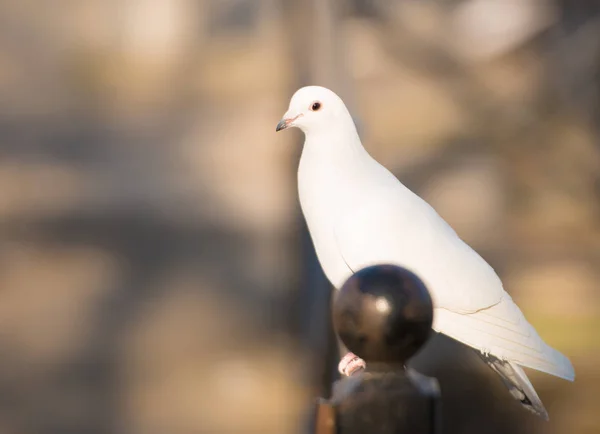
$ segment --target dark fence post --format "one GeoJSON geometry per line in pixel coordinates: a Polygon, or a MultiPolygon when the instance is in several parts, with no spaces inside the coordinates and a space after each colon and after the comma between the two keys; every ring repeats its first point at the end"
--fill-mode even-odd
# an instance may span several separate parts
{"type": "Polygon", "coordinates": [[[328,400],[321,399],[317,405],[315,429],[317,434],[440,434],[440,394],[437,380],[405,368],[405,364],[427,341],[431,332],[433,309],[431,298],[425,286],[417,276],[404,268],[388,265],[379,265],[362,269],[351,277],[334,297],[332,309],[334,327],[346,347],[366,362],[366,370],[340,380],[334,384],[332,397],[328,400]]]}

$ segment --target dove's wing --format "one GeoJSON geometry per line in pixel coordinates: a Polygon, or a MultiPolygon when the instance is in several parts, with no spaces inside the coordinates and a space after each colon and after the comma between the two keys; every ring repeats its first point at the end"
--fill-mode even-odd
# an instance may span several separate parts
{"type": "Polygon", "coordinates": [[[424,281],[431,293],[435,307],[434,329],[485,353],[567,379],[574,379],[573,367],[567,358],[544,343],[503,288],[501,281],[490,265],[456,235],[448,224],[424,201],[400,184],[392,191],[386,188],[380,189],[377,195],[361,203],[360,209],[352,213],[346,213],[334,227],[339,252],[350,269],[356,271],[366,266],[384,263],[396,264],[412,270],[424,281]]]}
{"type": "Polygon", "coordinates": [[[336,240],[341,254],[346,262],[354,271],[368,265],[390,262],[401,265],[410,269],[426,281],[432,292],[436,307],[443,308],[459,313],[473,313],[499,303],[505,293],[498,277],[492,268],[472,249],[459,238],[451,227],[424,201],[409,190],[395,192],[401,194],[384,194],[389,191],[361,203],[361,207],[351,214],[345,214],[335,226],[336,240]]]}

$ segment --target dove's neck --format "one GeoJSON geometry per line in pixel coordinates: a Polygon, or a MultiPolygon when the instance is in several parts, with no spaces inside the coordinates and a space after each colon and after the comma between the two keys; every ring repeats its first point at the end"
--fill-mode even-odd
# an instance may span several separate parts
{"type": "Polygon", "coordinates": [[[310,226],[312,216],[322,220],[328,214],[327,218],[333,218],[332,212],[342,212],[346,207],[360,191],[364,190],[365,180],[371,166],[376,164],[364,148],[357,133],[355,128],[344,129],[345,134],[330,130],[321,134],[307,134],[300,161],[298,172],[298,186],[301,205],[310,226]]]}
{"type": "Polygon", "coordinates": [[[345,128],[329,129],[327,131],[310,133],[306,135],[301,158],[301,163],[310,161],[310,165],[332,165],[336,166],[357,164],[360,160],[370,157],[364,148],[353,124],[350,125],[345,125],[345,128]],[[344,133],[340,134],[341,129],[344,133]]]}

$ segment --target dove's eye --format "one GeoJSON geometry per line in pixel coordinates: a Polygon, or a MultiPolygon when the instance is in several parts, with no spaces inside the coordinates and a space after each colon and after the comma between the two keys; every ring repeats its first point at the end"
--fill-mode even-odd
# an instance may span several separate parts
{"type": "Polygon", "coordinates": [[[316,111],[320,110],[321,106],[322,106],[320,102],[317,101],[313,103],[310,108],[311,111],[316,111]]]}

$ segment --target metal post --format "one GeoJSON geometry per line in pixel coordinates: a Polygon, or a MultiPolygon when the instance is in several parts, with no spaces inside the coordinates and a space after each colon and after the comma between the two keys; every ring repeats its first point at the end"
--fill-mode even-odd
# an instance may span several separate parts
{"type": "Polygon", "coordinates": [[[335,298],[332,308],[333,320],[336,331],[348,349],[366,361],[367,370],[334,383],[332,399],[317,403],[316,434],[440,434],[440,395],[438,381],[405,368],[405,362],[418,351],[429,338],[433,317],[433,305],[427,289],[419,278],[409,271],[400,267],[388,265],[377,265],[360,270],[346,282],[335,298]]]}

